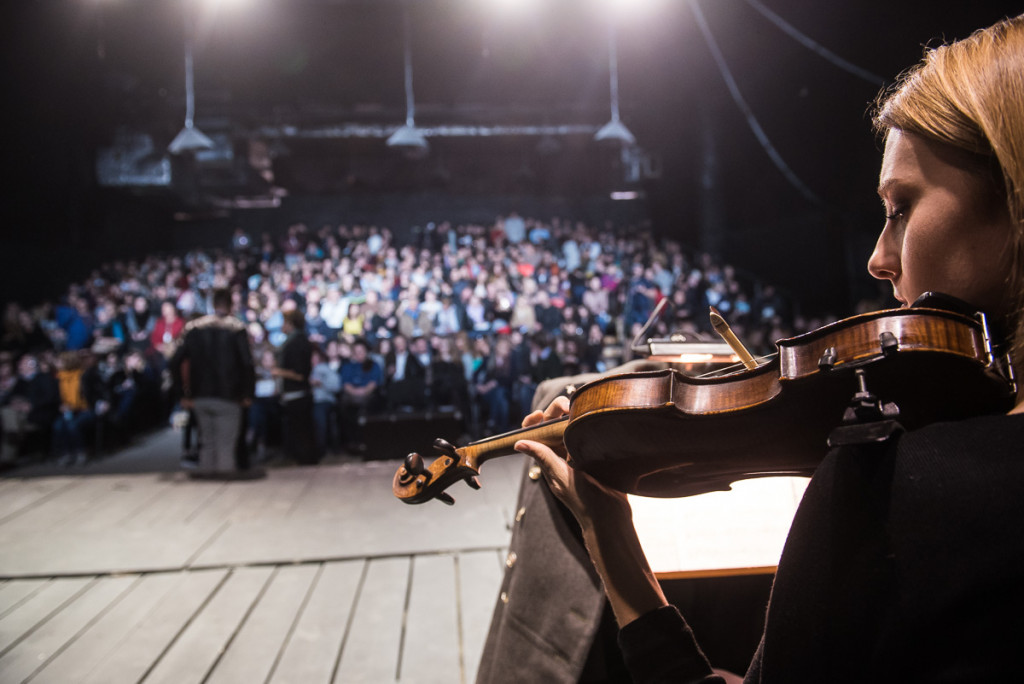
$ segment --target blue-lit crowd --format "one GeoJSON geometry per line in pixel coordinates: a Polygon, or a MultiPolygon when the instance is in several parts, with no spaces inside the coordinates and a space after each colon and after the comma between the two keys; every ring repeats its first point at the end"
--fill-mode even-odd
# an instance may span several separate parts
{"type": "Polygon", "coordinates": [[[280,439],[280,386],[271,373],[287,335],[285,317],[301,322],[313,349],[310,378],[318,454],[360,452],[360,425],[377,415],[443,412],[458,416],[468,439],[512,428],[528,408],[536,385],[545,378],[610,369],[634,356],[629,344],[663,298],[668,302],[647,337],[709,333],[708,306],[717,307],[748,346],[763,352],[794,329],[814,328],[814,322],[794,320],[791,303],[768,284],[738,275],[735,269],[636,226],[596,226],[555,218],[543,220],[512,214],[486,225],[439,222],[404,231],[401,238],[384,226],[340,224],[313,228],[301,223],[255,237],[238,228],[225,248],[101,265],[83,282],[70,283],[61,299],[29,306],[7,302],[0,332],[0,409],[3,419],[3,461],[9,463],[30,451],[53,456],[66,463],[84,462],[105,443],[112,444],[166,423],[177,402],[167,366],[188,319],[211,312],[210,294],[217,288],[231,289],[234,314],[246,324],[257,369],[256,398],[250,408],[245,447],[266,459],[280,439]]]}

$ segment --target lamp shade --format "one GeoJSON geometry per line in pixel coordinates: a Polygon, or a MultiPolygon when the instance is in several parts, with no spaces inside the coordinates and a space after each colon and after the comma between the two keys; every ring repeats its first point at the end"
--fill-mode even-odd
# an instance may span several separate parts
{"type": "Polygon", "coordinates": [[[211,149],[213,146],[213,141],[193,126],[186,126],[181,130],[168,147],[169,152],[173,154],[180,154],[200,150],[211,149]]]}
{"type": "Polygon", "coordinates": [[[594,137],[596,141],[606,141],[620,142],[625,145],[631,145],[635,144],[635,137],[621,121],[616,118],[614,118],[598,130],[594,137]]]}
{"type": "Polygon", "coordinates": [[[421,131],[413,126],[407,124],[398,129],[387,139],[386,143],[389,147],[404,148],[410,150],[427,150],[429,146],[425,137],[421,131]]]}

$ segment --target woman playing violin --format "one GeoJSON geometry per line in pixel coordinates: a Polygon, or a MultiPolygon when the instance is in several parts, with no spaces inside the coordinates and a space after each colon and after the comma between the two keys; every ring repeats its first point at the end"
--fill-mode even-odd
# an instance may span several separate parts
{"type": "MultiPolygon", "coordinates": [[[[986,681],[1019,674],[1019,640],[1024,631],[1024,419],[1024,397],[1009,414],[933,424],[910,432],[882,446],[832,449],[813,476],[796,515],[777,572],[761,641],[745,682],[986,681]]],[[[873,123],[886,142],[878,187],[886,220],[868,265],[871,276],[891,282],[895,296],[905,307],[926,291],[944,292],[971,303],[1003,324],[1018,359],[1024,358],[1024,15],[987,28],[960,42],[930,50],[923,61],[880,98],[873,123]]],[[[680,613],[666,601],[637,541],[627,498],[568,466],[551,448],[524,439],[515,448],[537,460],[553,490],[575,515],[620,627],[619,642],[635,682],[719,682],[680,613]]],[[[560,399],[523,421],[527,426],[567,413],[569,401],[560,399]]]]}

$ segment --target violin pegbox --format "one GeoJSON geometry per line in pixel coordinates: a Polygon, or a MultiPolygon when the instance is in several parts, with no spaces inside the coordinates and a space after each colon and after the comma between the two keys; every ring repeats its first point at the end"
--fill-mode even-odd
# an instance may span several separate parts
{"type": "Polygon", "coordinates": [[[396,473],[393,482],[393,491],[396,497],[410,504],[423,503],[432,499],[436,499],[448,505],[454,505],[455,499],[444,490],[459,480],[463,480],[474,489],[481,489],[477,470],[466,463],[455,446],[443,439],[437,438],[434,443],[434,450],[439,455],[429,466],[425,466],[423,457],[415,452],[409,453],[396,473]]]}

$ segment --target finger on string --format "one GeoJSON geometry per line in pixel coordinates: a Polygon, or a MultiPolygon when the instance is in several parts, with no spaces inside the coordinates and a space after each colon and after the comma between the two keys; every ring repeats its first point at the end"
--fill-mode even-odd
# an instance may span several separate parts
{"type": "Polygon", "coordinates": [[[522,425],[524,427],[529,427],[538,423],[543,422],[546,418],[544,412],[538,409],[528,414],[523,418],[522,425]]]}
{"type": "Polygon", "coordinates": [[[545,420],[549,420],[560,417],[569,412],[569,399],[563,396],[559,396],[549,404],[543,413],[545,420]]]}

